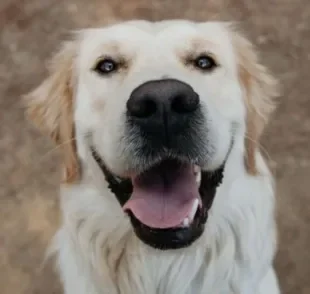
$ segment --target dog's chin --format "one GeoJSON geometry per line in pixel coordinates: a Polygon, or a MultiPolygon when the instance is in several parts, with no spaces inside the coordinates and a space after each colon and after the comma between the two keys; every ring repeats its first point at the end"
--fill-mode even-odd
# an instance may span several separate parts
{"type": "Polygon", "coordinates": [[[125,212],[129,216],[133,228],[138,238],[146,244],[154,248],[163,250],[184,248],[190,245],[195,241],[203,234],[208,216],[208,212],[212,204],[216,192],[216,188],[220,185],[223,176],[224,164],[214,171],[202,171],[199,166],[177,158],[164,158],[158,162],[158,161],[139,174],[135,174],[128,178],[122,178],[114,174],[107,168],[102,159],[94,149],[92,149],[92,154],[100,167],[109,185],[110,189],[117,199],[125,212]]]}

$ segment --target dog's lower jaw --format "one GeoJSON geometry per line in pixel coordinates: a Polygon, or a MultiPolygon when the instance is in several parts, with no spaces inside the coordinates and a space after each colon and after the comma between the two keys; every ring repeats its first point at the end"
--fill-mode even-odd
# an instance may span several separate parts
{"type": "Polygon", "coordinates": [[[184,250],[160,251],[147,246],[136,237],[128,220],[113,195],[105,188],[99,190],[92,182],[62,187],[63,225],[54,242],[58,256],[59,266],[66,294],[144,294],[156,289],[164,294],[221,293],[230,294],[235,293],[250,294],[256,288],[258,294],[266,293],[277,294],[277,285],[272,268],[272,263],[275,251],[274,200],[272,180],[264,163],[259,156],[259,163],[264,177],[255,177],[247,175],[241,164],[242,160],[236,160],[236,153],[234,149],[227,162],[222,185],[218,190],[207,222],[205,231],[199,240],[184,250]]]}

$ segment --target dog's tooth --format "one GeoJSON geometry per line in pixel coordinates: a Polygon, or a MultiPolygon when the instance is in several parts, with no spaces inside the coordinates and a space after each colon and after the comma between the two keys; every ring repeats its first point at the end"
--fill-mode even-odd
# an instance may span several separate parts
{"type": "Polygon", "coordinates": [[[187,216],[183,221],[182,225],[184,226],[182,227],[188,227],[189,225],[189,219],[187,216]]]}
{"type": "Polygon", "coordinates": [[[199,200],[197,199],[195,199],[192,206],[191,210],[188,217],[191,222],[194,218],[198,208],[199,204],[199,200]]]}
{"type": "Polygon", "coordinates": [[[194,174],[196,174],[200,172],[200,167],[198,165],[194,165],[194,174]]]}
{"type": "Polygon", "coordinates": [[[201,172],[198,172],[196,175],[196,183],[199,184],[200,184],[201,180],[201,172]]]}

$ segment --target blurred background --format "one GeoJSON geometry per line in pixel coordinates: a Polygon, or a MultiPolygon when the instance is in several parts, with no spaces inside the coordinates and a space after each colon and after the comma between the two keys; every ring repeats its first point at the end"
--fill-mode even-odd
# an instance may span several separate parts
{"type": "Polygon", "coordinates": [[[59,153],[50,142],[27,124],[24,117],[21,100],[21,96],[41,81],[46,72],[46,60],[67,36],[67,32],[73,29],[94,26],[101,26],[117,21],[135,18],[153,20],[172,18],[186,18],[200,21],[214,19],[238,21],[251,39],[260,49],[263,63],[268,65],[280,80],[282,87],[282,94],[279,100],[279,106],[262,140],[263,152],[269,162],[277,181],[278,193],[279,250],[276,260],[276,267],[279,274],[283,293],[294,294],[310,294],[310,288],[310,96],[310,0],[149,0],[0,0],[0,204],[0,282],[2,294],[61,293],[58,280],[54,273],[52,264],[42,267],[44,251],[60,220],[57,194],[59,182],[59,153]]]}

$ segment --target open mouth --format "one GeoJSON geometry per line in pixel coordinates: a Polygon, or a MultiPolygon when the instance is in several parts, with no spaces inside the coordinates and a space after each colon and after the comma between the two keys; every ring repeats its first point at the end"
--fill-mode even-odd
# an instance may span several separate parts
{"type": "Polygon", "coordinates": [[[182,248],[188,246],[201,236],[208,216],[208,212],[212,204],[215,195],[216,189],[221,182],[223,174],[224,165],[212,172],[202,171],[200,167],[192,163],[170,158],[166,158],[162,160],[143,172],[126,179],[120,178],[109,171],[94,149],[92,149],[93,155],[103,172],[109,184],[109,187],[120,203],[125,213],[129,215],[132,225],[137,236],[145,243],[153,247],[161,249],[173,249],[182,248]]]}
{"type": "Polygon", "coordinates": [[[131,196],[122,208],[126,211],[130,212],[144,225],[154,229],[163,229],[187,227],[191,225],[198,210],[203,205],[200,197],[199,190],[201,175],[199,167],[186,163],[182,163],[176,160],[166,159],[140,174],[131,178],[133,189],[131,196]]]}

